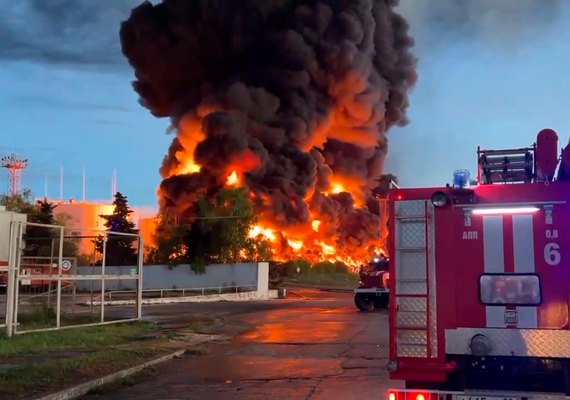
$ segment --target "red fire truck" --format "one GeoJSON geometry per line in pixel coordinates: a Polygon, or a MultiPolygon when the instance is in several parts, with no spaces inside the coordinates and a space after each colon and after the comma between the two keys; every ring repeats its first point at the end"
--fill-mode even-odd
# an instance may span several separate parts
{"type": "Polygon", "coordinates": [[[354,290],[355,294],[354,301],[357,308],[362,311],[370,311],[375,308],[378,309],[387,309],[389,302],[389,292],[388,288],[389,282],[389,260],[385,255],[381,254],[370,262],[366,266],[362,266],[359,272],[359,287],[354,290]]]}
{"type": "Polygon", "coordinates": [[[545,129],[538,134],[536,143],[529,147],[504,150],[477,150],[478,162],[477,183],[471,187],[465,171],[456,171],[453,184],[444,187],[392,189],[389,196],[390,312],[390,350],[388,367],[391,379],[404,381],[406,389],[394,389],[387,393],[387,400],[429,400],[440,399],[473,400],[510,399],[517,400],[559,398],[570,394],[570,330],[569,319],[570,285],[569,239],[570,235],[570,145],[566,146],[558,157],[558,136],[553,130],[545,129]]]}

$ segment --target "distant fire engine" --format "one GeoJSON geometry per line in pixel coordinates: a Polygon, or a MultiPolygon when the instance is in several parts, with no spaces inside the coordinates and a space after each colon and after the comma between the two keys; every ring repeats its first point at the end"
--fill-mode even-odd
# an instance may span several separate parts
{"type": "Polygon", "coordinates": [[[389,259],[383,255],[374,258],[367,266],[362,266],[359,272],[359,287],[354,290],[355,294],[354,302],[357,308],[362,311],[370,311],[375,308],[387,308],[389,303],[389,295],[388,291],[389,275],[388,269],[389,263],[389,259]]]}
{"type": "Polygon", "coordinates": [[[548,399],[570,394],[570,331],[569,318],[570,284],[569,242],[570,236],[570,145],[566,146],[558,158],[558,136],[553,130],[545,129],[538,134],[536,143],[529,147],[505,150],[478,150],[478,183],[470,188],[468,171],[455,171],[453,185],[444,187],[393,189],[389,193],[390,315],[390,351],[388,367],[391,379],[405,380],[406,390],[394,389],[387,393],[387,400],[478,399],[548,399]]]}
{"type": "MultiPolygon", "coordinates": [[[[362,311],[370,311],[373,309],[387,309],[389,302],[389,292],[388,288],[389,278],[389,259],[382,250],[378,250],[380,254],[376,255],[367,265],[362,265],[359,270],[359,286],[354,290],[355,294],[354,301],[357,308],[362,311]]],[[[388,200],[385,193],[378,195],[379,207],[379,217],[380,237],[381,241],[380,246],[381,249],[385,248],[388,232],[387,228],[388,222],[388,200]]],[[[391,178],[386,189],[391,185],[395,185],[391,178]]]]}

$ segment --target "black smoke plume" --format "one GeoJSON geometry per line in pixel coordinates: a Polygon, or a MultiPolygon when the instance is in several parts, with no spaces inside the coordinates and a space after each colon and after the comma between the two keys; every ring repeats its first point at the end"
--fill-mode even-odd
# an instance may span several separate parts
{"type": "Polygon", "coordinates": [[[378,217],[365,205],[373,202],[372,193],[378,182],[387,149],[386,133],[392,126],[405,124],[409,90],[416,81],[415,60],[410,50],[413,45],[406,21],[394,11],[399,0],[166,0],[157,5],[145,2],[133,10],[129,19],[122,24],[120,34],[123,52],[135,70],[134,88],[140,96],[140,103],[158,117],[170,117],[177,133],[160,169],[163,179],[159,191],[160,207],[184,215],[191,212],[193,203],[199,195],[213,193],[224,185],[231,170],[240,170],[241,184],[251,191],[263,222],[285,231],[305,228],[314,217],[323,220],[319,232],[326,232],[328,243],[341,247],[364,246],[379,236],[378,217]],[[347,193],[331,193],[333,182],[341,182],[347,193]],[[189,160],[201,168],[188,169],[189,160]]]}

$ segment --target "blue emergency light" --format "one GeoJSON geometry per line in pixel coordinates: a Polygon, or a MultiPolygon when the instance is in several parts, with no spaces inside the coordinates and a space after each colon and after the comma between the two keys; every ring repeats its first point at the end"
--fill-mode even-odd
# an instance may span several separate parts
{"type": "Polygon", "coordinates": [[[453,172],[453,187],[456,188],[462,189],[466,188],[469,188],[470,182],[470,174],[468,170],[466,169],[458,169],[453,172]]]}

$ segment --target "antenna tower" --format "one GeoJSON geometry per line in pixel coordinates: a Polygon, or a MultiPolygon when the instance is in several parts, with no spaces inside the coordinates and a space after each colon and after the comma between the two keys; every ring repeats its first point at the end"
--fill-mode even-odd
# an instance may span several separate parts
{"type": "Polygon", "coordinates": [[[21,177],[21,171],[27,168],[28,159],[18,158],[15,154],[10,154],[12,155],[1,157],[1,167],[8,169],[8,193],[11,195],[16,195],[20,193],[21,177]]]}

